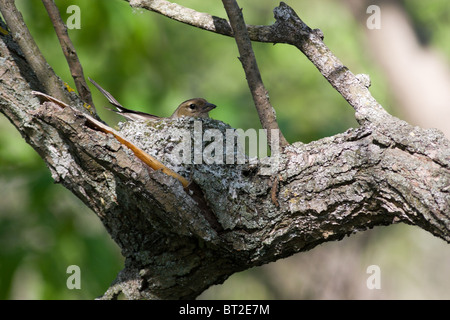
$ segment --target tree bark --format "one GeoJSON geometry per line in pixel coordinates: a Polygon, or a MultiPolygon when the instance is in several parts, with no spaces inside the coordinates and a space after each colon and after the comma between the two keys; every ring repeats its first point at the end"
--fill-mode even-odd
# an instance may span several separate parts
{"type": "MultiPolygon", "coordinates": [[[[194,131],[196,123],[189,119],[180,121],[164,120],[153,125],[127,123],[120,132],[137,145],[195,183],[201,189],[204,199],[200,202],[184,189],[179,181],[159,171],[152,170],[135,157],[132,151],[112,137],[89,126],[84,113],[75,108],[62,109],[50,102],[41,103],[30,92],[41,87],[29,65],[20,52],[11,36],[5,35],[0,40],[0,111],[10,120],[25,139],[43,158],[56,182],[61,183],[83,201],[99,218],[126,258],[124,268],[102,299],[114,299],[121,293],[130,299],[188,299],[196,297],[211,285],[221,283],[233,273],[289,256],[298,252],[309,250],[326,241],[335,241],[353,233],[377,226],[402,222],[415,225],[450,243],[450,143],[439,130],[414,127],[388,114],[374,100],[362,82],[334,60],[337,73],[327,69],[330,60],[322,60],[324,74],[355,108],[361,127],[307,144],[297,142],[285,147],[272,172],[262,162],[237,165],[217,164],[177,165],[163,151],[174,147],[174,136],[183,130],[194,131]]],[[[320,32],[304,29],[296,40],[301,48],[309,42],[317,42],[316,51],[307,51],[312,60],[331,56],[319,42],[322,36],[320,32]]],[[[232,128],[219,121],[208,119],[201,122],[202,130],[213,129],[224,134],[232,128]]],[[[284,15],[275,16],[285,22],[296,20],[284,7],[284,15]]]]}

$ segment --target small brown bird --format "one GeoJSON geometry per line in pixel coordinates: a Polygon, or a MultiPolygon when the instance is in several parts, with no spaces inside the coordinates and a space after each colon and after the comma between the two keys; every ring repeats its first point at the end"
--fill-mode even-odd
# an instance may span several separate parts
{"type": "MultiPolygon", "coordinates": [[[[210,103],[206,100],[202,98],[194,98],[182,102],[174,112],[169,118],[171,119],[183,117],[209,118],[209,113],[212,109],[216,108],[216,105],[210,103]]],[[[90,77],[89,79],[96,87],[108,100],[117,110],[108,109],[117,113],[130,120],[140,120],[138,121],[157,120],[162,119],[162,117],[138,111],[131,110],[124,107],[108,92],[105,90],[93,80],[90,77]]]]}

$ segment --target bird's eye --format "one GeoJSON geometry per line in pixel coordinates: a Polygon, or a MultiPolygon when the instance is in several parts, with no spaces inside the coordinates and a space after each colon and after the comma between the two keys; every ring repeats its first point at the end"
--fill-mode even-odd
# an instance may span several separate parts
{"type": "Polygon", "coordinates": [[[189,108],[192,110],[196,109],[196,105],[195,104],[191,104],[190,103],[189,108]]]}

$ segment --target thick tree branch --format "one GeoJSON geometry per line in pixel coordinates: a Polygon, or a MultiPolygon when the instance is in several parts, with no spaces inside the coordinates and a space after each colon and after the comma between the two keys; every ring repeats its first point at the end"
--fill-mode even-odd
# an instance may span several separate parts
{"type": "Polygon", "coordinates": [[[58,9],[53,0],[42,0],[54,27],[56,34],[58,38],[64,55],[68,64],[78,92],[82,101],[87,104],[86,108],[92,108],[91,113],[95,115],[95,107],[92,99],[90,90],[86,82],[81,64],[79,61],[76,51],[68,34],[67,29],[61,17],[58,9]]]}
{"type": "Polygon", "coordinates": [[[0,0],[0,10],[13,37],[19,46],[23,54],[47,93],[65,102],[70,102],[64,90],[63,85],[43,56],[26,26],[22,16],[15,6],[14,0],[0,0]]]}
{"type": "Polygon", "coordinates": [[[235,0],[222,0],[234,32],[234,35],[240,55],[240,60],[243,66],[248,84],[257,110],[262,127],[266,130],[269,146],[273,149],[275,143],[283,147],[289,144],[280,130],[276,118],[275,111],[270,102],[268,93],[264,86],[257,63],[248,34],[247,30],[241,10],[235,0]],[[271,138],[274,132],[277,136],[276,139],[271,138]]]}

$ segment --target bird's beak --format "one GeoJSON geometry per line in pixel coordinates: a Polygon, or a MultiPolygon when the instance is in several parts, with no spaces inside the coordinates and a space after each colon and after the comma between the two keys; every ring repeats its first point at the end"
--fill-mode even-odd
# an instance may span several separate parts
{"type": "Polygon", "coordinates": [[[206,103],[204,107],[204,112],[208,112],[217,107],[216,106],[216,105],[210,103],[206,103]]]}

